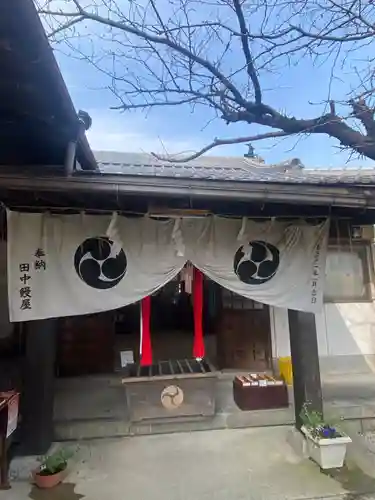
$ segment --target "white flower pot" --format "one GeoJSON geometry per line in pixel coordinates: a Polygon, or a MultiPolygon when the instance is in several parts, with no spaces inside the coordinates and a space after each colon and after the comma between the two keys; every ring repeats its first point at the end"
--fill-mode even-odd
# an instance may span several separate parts
{"type": "Polygon", "coordinates": [[[311,435],[310,431],[305,427],[303,426],[301,430],[306,437],[307,449],[309,457],[313,460],[323,469],[329,469],[343,467],[347,445],[352,442],[351,438],[346,435],[330,439],[328,438],[317,438],[311,435]]]}

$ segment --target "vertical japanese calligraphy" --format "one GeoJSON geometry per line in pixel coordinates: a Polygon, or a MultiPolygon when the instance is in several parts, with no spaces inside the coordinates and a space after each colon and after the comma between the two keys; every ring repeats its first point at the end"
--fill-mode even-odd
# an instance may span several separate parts
{"type": "Polygon", "coordinates": [[[318,290],[318,283],[320,275],[320,244],[318,243],[316,247],[315,252],[313,259],[313,267],[311,285],[311,302],[312,304],[316,304],[317,300],[318,290]]]}
{"type": "Polygon", "coordinates": [[[30,263],[19,263],[20,278],[21,284],[19,291],[20,299],[20,310],[24,311],[25,310],[32,310],[32,291],[30,282],[31,278],[30,273],[30,263]]]}
{"type": "Polygon", "coordinates": [[[34,255],[35,259],[34,264],[34,269],[37,271],[41,270],[45,271],[46,269],[46,262],[45,257],[46,255],[43,249],[39,248],[35,251],[34,255]]]}
{"type": "Polygon", "coordinates": [[[20,303],[20,310],[24,311],[28,310],[32,310],[32,271],[35,270],[36,272],[41,271],[45,271],[47,267],[45,257],[46,255],[43,249],[37,248],[34,254],[35,259],[32,267],[29,262],[24,262],[19,264],[19,268],[21,285],[19,289],[20,303]]]}

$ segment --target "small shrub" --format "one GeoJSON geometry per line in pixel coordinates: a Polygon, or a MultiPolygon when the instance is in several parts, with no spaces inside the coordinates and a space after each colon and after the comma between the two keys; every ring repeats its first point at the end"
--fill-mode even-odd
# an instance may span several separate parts
{"type": "Polygon", "coordinates": [[[62,471],[66,469],[69,459],[73,456],[73,452],[70,450],[64,449],[60,449],[50,455],[46,455],[40,458],[40,468],[39,475],[52,475],[62,471]]]}
{"type": "Polygon", "coordinates": [[[335,438],[343,436],[336,428],[333,424],[328,422],[323,419],[323,415],[319,412],[309,409],[309,404],[305,403],[300,413],[300,417],[304,426],[308,429],[310,433],[314,438],[323,439],[330,439],[335,438]]]}

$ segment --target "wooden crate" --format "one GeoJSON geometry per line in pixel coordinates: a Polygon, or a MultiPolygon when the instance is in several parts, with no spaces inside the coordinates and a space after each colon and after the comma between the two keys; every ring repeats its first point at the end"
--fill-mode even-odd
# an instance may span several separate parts
{"type": "Polygon", "coordinates": [[[244,411],[281,408],[289,406],[287,385],[282,380],[278,380],[267,385],[266,376],[259,375],[255,377],[247,376],[249,377],[237,376],[233,382],[233,398],[239,408],[244,411]],[[248,378],[249,382],[248,383],[242,379],[248,378]],[[256,381],[258,377],[258,382],[256,381]]]}
{"type": "Polygon", "coordinates": [[[126,390],[126,396],[130,420],[134,422],[166,419],[183,420],[194,418],[214,416],[215,412],[215,392],[217,375],[207,363],[193,360],[170,361],[160,362],[149,367],[142,368],[135,366],[129,377],[122,379],[126,390]]]}

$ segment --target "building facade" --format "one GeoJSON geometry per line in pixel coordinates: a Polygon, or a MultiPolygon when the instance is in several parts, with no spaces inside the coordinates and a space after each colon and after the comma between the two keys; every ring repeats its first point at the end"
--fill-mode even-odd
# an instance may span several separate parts
{"type": "MultiPolygon", "coordinates": [[[[29,174],[20,173],[3,175],[4,203],[13,209],[40,213],[50,209],[57,214],[81,213],[110,214],[114,211],[140,216],[166,217],[187,214],[200,217],[204,214],[226,215],[230,217],[269,220],[331,218],[331,224],[326,271],[326,283],[323,310],[315,315],[316,334],[322,378],[349,373],[364,373],[371,369],[375,353],[372,331],[375,326],[375,311],[373,301],[373,231],[371,182],[375,184],[371,170],[349,176],[348,172],[311,172],[291,163],[273,166],[250,164],[242,158],[205,158],[192,165],[172,165],[133,155],[131,163],[120,161],[124,154],[112,154],[112,161],[98,153],[99,171],[89,174],[78,171],[70,179],[56,169],[49,177],[32,178],[29,174]],[[10,185],[18,186],[11,198],[7,194],[10,185]],[[39,195],[39,203],[33,202],[36,185],[39,195]]],[[[43,333],[44,325],[54,325],[55,346],[51,346],[51,368],[55,384],[53,390],[55,436],[59,438],[90,437],[105,435],[127,435],[137,432],[128,420],[123,385],[122,359],[139,361],[139,303],[105,313],[52,320],[26,322],[21,326],[30,345],[25,348],[35,350],[31,343],[33,335],[43,333]],[[29,327],[38,330],[30,334],[29,327]]],[[[236,412],[231,389],[234,373],[265,372],[278,374],[280,362],[291,357],[290,311],[240,297],[206,279],[204,283],[204,340],[207,356],[220,380],[216,398],[216,420],[236,412]]],[[[152,298],[152,309],[156,314],[151,322],[151,338],[155,360],[191,359],[193,336],[191,302],[180,303],[181,276],[179,275],[152,298]]],[[[5,305],[3,311],[4,332],[11,332],[5,305]]],[[[3,305],[6,298],[6,281],[2,280],[3,305]]],[[[4,243],[2,263],[5,267],[4,243]]],[[[136,426],[143,433],[145,426],[136,426]]],[[[310,346],[304,348],[310,354],[310,346]]]]}

